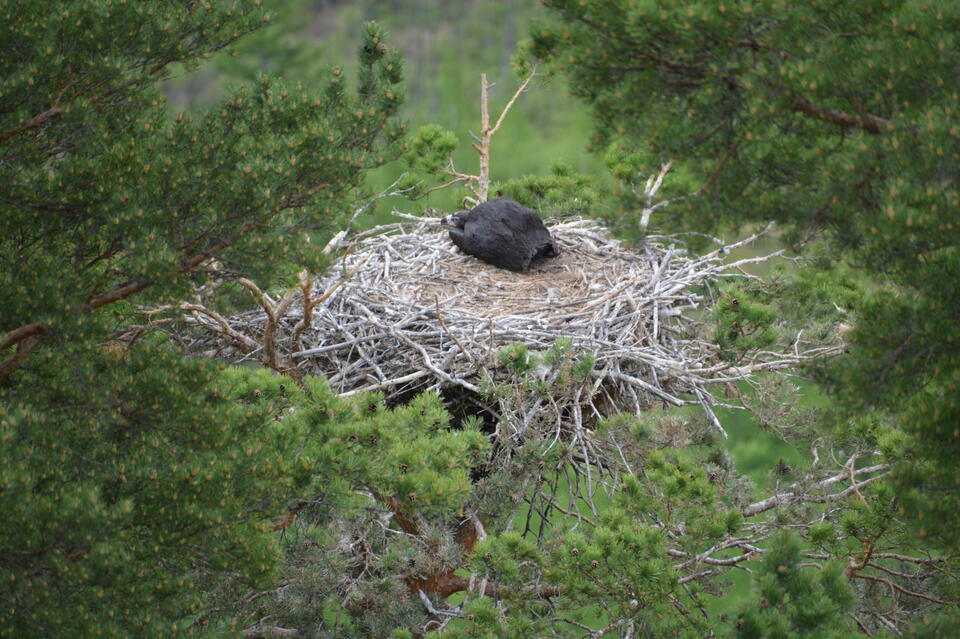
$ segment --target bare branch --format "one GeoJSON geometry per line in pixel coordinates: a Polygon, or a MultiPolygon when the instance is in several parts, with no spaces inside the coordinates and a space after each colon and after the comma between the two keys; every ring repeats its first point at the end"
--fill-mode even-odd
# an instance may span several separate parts
{"type": "Polygon", "coordinates": [[[280,639],[288,637],[294,637],[299,636],[299,630],[295,629],[291,629],[274,626],[256,625],[242,631],[243,636],[247,639],[280,639]]]}
{"type": "Polygon", "coordinates": [[[874,553],[873,557],[877,559],[894,559],[900,561],[918,564],[928,564],[943,563],[947,561],[947,557],[918,558],[896,553],[874,553]]]}
{"type": "Polygon", "coordinates": [[[646,232],[652,212],[667,205],[671,202],[666,200],[654,203],[654,198],[662,184],[663,180],[665,176],[672,166],[672,160],[663,165],[657,177],[652,176],[647,180],[644,191],[645,201],[645,205],[642,211],[641,218],[639,225],[641,232],[646,232]]]}
{"type": "Polygon", "coordinates": [[[379,193],[366,201],[360,206],[356,208],[351,218],[342,230],[337,233],[328,242],[322,250],[323,255],[329,255],[335,252],[343,243],[350,234],[356,221],[361,215],[367,211],[378,201],[387,197],[399,196],[408,193],[417,187],[411,187],[404,189],[398,189],[396,188],[399,183],[401,178],[399,178],[379,193]]]}
{"type": "Polygon", "coordinates": [[[801,96],[795,96],[791,104],[791,109],[822,121],[834,124],[843,128],[859,128],[876,135],[892,129],[893,125],[890,121],[868,114],[858,117],[840,110],[822,107],[801,96]]]}
{"type": "Polygon", "coordinates": [[[491,138],[499,129],[509,111],[517,99],[527,88],[532,79],[538,75],[536,72],[536,66],[534,66],[531,71],[523,81],[520,86],[506,104],[492,129],[488,132],[491,138]]]}
{"type": "Polygon", "coordinates": [[[254,339],[233,329],[226,318],[200,304],[190,303],[182,303],[180,308],[191,313],[199,325],[213,333],[219,335],[240,351],[244,353],[250,353],[256,351],[260,346],[254,339]],[[203,318],[208,318],[213,321],[212,323],[203,318]]]}
{"type": "MultiPolygon", "coordinates": [[[[313,275],[305,269],[298,274],[300,285],[301,296],[303,301],[303,315],[301,319],[295,326],[291,338],[294,348],[299,347],[300,342],[300,338],[305,328],[312,324],[313,315],[313,311],[318,302],[312,299],[313,279],[313,275]]],[[[295,353],[290,357],[296,357],[295,353]]]]}
{"type": "Polygon", "coordinates": [[[1,352],[29,337],[41,335],[45,330],[43,323],[34,323],[22,326],[10,332],[3,343],[0,347],[1,352]]]}
{"type": "Polygon", "coordinates": [[[789,490],[752,504],[743,509],[744,517],[751,517],[776,507],[802,501],[807,502],[823,503],[841,500],[888,474],[889,464],[880,464],[873,466],[854,470],[852,473],[846,468],[832,476],[804,488],[800,483],[792,484],[789,490]],[[823,495],[813,494],[851,476],[855,477],[873,473],[881,473],[863,480],[856,481],[848,488],[837,493],[823,495]]]}
{"type": "Polygon", "coordinates": [[[942,605],[952,605],[953,602],[946,601],[910,590],[886,578],[868,574],[858,571],[854,571],[848,574],[849,578],[861,579],[883,583],[888,586],[891,590],[913,597],[922,599],[942,605]]]}

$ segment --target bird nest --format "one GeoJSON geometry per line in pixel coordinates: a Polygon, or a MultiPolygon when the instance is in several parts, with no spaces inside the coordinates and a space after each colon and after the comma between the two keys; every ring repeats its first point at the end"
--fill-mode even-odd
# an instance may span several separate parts
{"type": "Polygon", "coordinates": [[[773,353],[737,367],[718,359],[716,346],[698,335],[695,319],[711,283],[722,277],[738,276],[737,267],[756,258],[725,264],[729,250],[754,238],[699,256],[689,255],[681,246],[653,237],[636,249],[627,248],[591,219],[570,219],[546,224],[560,249],[559,257],[537,260],[528,272],[503,271],[457,251],[433,218],[383,226],[356,236],[340,265],[318,281],[304,280],[300,291],[291,291],[277,301],[263,294],[260,308],[225,319],[184,305],[193,324],[207,329],[207,337],[193,342],[193,349],[224,358],[285,362],[289,371],[326,376],[332,388],[345,395],[377,390],[393,401],[424,390],[440,390],[452,405],[473,406],[517,434],[538,425],[541,429],[561,429],[571,422],[578,428],[598,417],[624,411],[639,413],[655,403],[704,405],[715,426],[722,429],[710,407],[717,404],[710,386],[735,382],[758,370],[790,366],[807,357],[806,353],[773,353]]]}

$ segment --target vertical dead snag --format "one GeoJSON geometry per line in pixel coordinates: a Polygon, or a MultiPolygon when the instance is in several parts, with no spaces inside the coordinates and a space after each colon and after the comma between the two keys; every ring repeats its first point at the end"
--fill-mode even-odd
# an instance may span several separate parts
{"type": "Polygon", "coordinates": [[[472,146],[478,153],[480,157],[480,163],[479,174],[476,178],[476,191],[477,199],[474,204],[486,201],[488,197],[490,180],[490,144],[493,136],[499,129],[509,111],[517,99],[526,89],[531,81],[536,76],[535,67],[532,72],[526,77],[502,110],[495,124],[491,128],[489,113],[489,89],[491,85],[487,82],[486,74],[481,74],[481,132],[479,137],[471,134],[475,141],[472,146]]]}
{"type": "Polygon", "coordinates": [[[490,147],[492,139],[499,129],[516,101],[537,74],[535,68],[526,77],[499,114],[495,123],[491,127],[489,108],[489,90],[492,85],[488,83],[486,74],[481,74],[481,92],[480,96],[481,118],[481,126],[480,135],[470,134],[474,141],[471,146],[479,155],[479,173],[469,174],[456,170],[451,158],[440,171],[451,178],[448,182],[425,191],[425,193],[443,189],[462,182],[473,196],[465,198],[465,203],[472,207],[488,199],[490,180],[490,147]]]}

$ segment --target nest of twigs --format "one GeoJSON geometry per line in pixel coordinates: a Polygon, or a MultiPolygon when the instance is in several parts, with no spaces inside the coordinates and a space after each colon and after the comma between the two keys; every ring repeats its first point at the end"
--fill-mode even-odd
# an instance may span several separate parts
{"type": "MultiPolygon", "coordinates": [[[[637,394],[637,409],[650,392],[677,403],[676,395],[690,389],[676,387],[676,376],[668,374],[663,384],[656,382],[666,370],[657,370],[657,360],[676,360],[680,350],[687,352],[692,343],[682,339],[683,309],[694,307],[698,301],[689,287],[694,281],[668,282],[669,263],[679,252],[648,248],[646,255],[629,252],[591,220],[574,220],[547,225],[561,250],[559,257],[537,260],[529,271],[518,273],[499,269],[460,252],[433,223],[401,228],[398,233],[373,235],[361,240],[345,265],[346,272],[356,271],[314,318],[315,339],[303,338],[307,347],[292,354],[328,376],[332,385],[343,392],[379,389],[401,393],[414,387],[437,388],[455,384],[475,392],[484,370],[496,376],[500,349],[520,341],[534,351],[547,350],[561,337],[571,337],[574,349],[595,354],[599,367],[612,377],[637,376],[653,381],[647,392],[637,394]]],[[[318,291],[332,285],[333,280],[319,284],[318,291]]]]}
{"type": "Polygon", "coordinates": [[[756,370],[783,367],[803,359],[803,354],[775,354],[738,367],[718,360],[716,346],[698,336],[693,319],[711,282],[723,276],[737,276],[736,268],[745,261],[723,264],[730,249],[754,238],[699,256],[691,256],[681,247],[653,237],[634,251],[610,236],[598,223],[581,218],[547,223],[561,251],[559,257],[535,261],[530,271],[518,273],[498,269],[459,252],[433,219],[379,227],[355,237],[343,260],[330,273],[275,301],[262,294],[261,308],[224,319],[185,305],[193,322],[209,332],[192,347],[215,356],[286,363],[289,370],[326,376],[332,388],[344,394],[379,390],[390,400],[426,390],[441,390],[449,400],[480,406],[518,432],[535,424],[558,429],[571,420],[579,426],[596,417],[623,411],[638,413],[653,404],[703,404],[716,427],[721,428],[709,407],[717,404],[709,386],[737,381],[756,370]],[[555,359],[534,368],[523,380],[500,353],[513,343],[525,343],[532,354],[549,351],[561,337],[569,344],[569,359],[588,357],[594,362],[589,374],[571,378],[570,367],[555,359]],[[553,393],[527,393],[522,400],[504,391],[528,389],[530,380],[555,384],[553,393]]]}

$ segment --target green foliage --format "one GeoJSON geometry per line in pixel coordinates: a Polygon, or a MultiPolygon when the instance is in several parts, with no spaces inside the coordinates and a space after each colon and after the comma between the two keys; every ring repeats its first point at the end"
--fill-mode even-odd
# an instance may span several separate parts
{"type": "MultiPolygon", "coordinates": [[[[496,586],[495,599],[509,614],[484,617],[490,606],[490,597],[474,599],[464,610],[464,617],[453,622],[442,636],[467,637],[504,636],[516,637],[581,636],[586,629],[644,636],[703,637],[710,626],[702,616],[686,614],[686,606],[702,606],[705,592],[697,582],[682,584],[676,566],[681,557],[694,557],[715,545],[725,535],[739,532],[743,516],[725,497],[724,479],[711,475],[711,464],[703,462],[713,449],[711,444],[677,449],[663,445],[668,438],[663,428],[656,436],[663,441],[655,444],[645,435],[620,441],[641,470],[636,476],[624,476],[622,485],[596,519],[556,518],[537,536],[512,531],[490,536],[476,546],[471,556],[470,569],[496,586]],[[652,526],[651,514],[655,512],[658,519],[652,526]]],[[[619,437],[637,425],[637,418],[620,415],[597,427],[604,436],[619,437]]]]}
{"type": "Polygon", "coordinates": [[[749,355],[774,345],[779,335],[773,323],[777,320],[775,308],[757,301],[747,289],[728,285],[723,291],[713,310],[716,324],[715,340],[723,349],[721,356],[731,361],[738,361],[749,355]]]}
{"type": "Polygon", "coordinates": [[[781,299],[780,310],[795,322],[802,322],[807,326],[835,322],[839,316],[848,313],[861,303],[865,294],[863,278],[847,265],[824,254],[814,255],[813,259],[801,263],[801,267],[791,273],[782,267],[775,267],[768,278],[773,289],[772,293],[781,299]]]}
{"type": "Polygon", "coordinates": [[[588,534],[576,532],[568,534],[553,548],[547,574],[553,581],[565,583],[561,593],[572,604],[604,611],[609,623],[621,618],[637,617],[645,627],[654,632],[687,636],[682,630],[683,624],[670,609],[669,596],[681,590],[677,578],[665,554],[666,541],[662,531],[638,523],[616,508],[605,514],[599,526],[588,534]],[[638,596],[642,592],[642,602],[638,596]]]}
{"type": "Polygon", "coordinates": [[[457,146],[457,139],[455,134],[437,125],[425,125],[417,130],[410,143],[405,159],[410,167],[428,174],[436,174],[447,165],[451,155],[457,146]]]}
{"type": "MultiPolygon", "coordinates": [[[[639,227],[637,223],[636,212],[664,200],[668,200],[685,191],[685,187],[692,185],[689,176],[683,167],[673,167],[670,178],[663,183],[656,196],[652,198],[646,195],[647,181],[656,177],[661,169],[649,155],[639,152],[624,141],[614,140],[607,145],[602,156],[606,169],[616,182],[608,195],[611,202],[610,209],[602,218],[612,231],[621,236],[631,238],[637,237],[639,227]]],[[[665,215],[667,219],[675,215],[675,211],[668,211],[663,215],[658,214],[652,218],[652,224],[656,227],[660,227],[660,218],[665,215]]],[[[696,246],[695,238],[687,238],[692,248],[696,246]]]]}
{"type": "Polygon", "coordinates": [[[0,129],[9,135],[1,179],[9,185],[0,216],[1,265],[5,283],[0,294],[7,329],[44,319],[52,329],[82,333],[84,305],[98,306],[149,287],[154,300],[183,295],[188,280],[182,274],[213,253],[230,269],[266,276],[293,263],[318,266],[318,253],[300,232],[328,228],[349,210],[349,191],[361,183],[361,170],[384,163],[402,131],[391,118],[402,99],[398,55],[376,51],[376,29],[371,26],[365,36],[373,51],[361,67],[360,97],[350,96],[341,75],[334,69],[320,93],[287,86],[263,76],[255,89],[240,88],[210,110],[168,119],[165,104],[153,87],[168,62],[200,58],[231,41],[259,21],[214,3],[209,10],[174,9],[165,3],[120,7],[101,16],[90,3],[37,3],[41,9],[4,20],[5,33],[23,40],[18,57],[4,59],[0,129]],[[53,17],[72,10],[77,14],[76,38],[59,30],[75,23],[53,17]],[[64,112],[31,126],[54,103],[64,112]],[[33,30],[24,15],[59,28],[33,30]],[[143,34],[113,46],[127,29],[143,34]],[[76,39],[80,48],[57,54],[76,39]],[[96,22],[96,29],[85,31],[87,22],[96,22]]]}
{"type": "MultiPolygon", "coordinates": [[[[461,506],[470,489],[469,472],[486,451],[487,441],[476,428],[449,432],[450,417],[435,394],[426,394],[392,410],[385,409],[376,397],[366,400],[367,416],[354,406],[317,436],[324,442],[317,452],[316,466],[325,473],[359,487],[376,482],[375,493],[386,499],[392,499],[425,517],[444,515],[461,506]]],[[[308,399],[320,405],[309,412],[298,412],[296,419],[315,419],[323,414],[324,402],[331,404],[333,395],[322,380],[313,377],[308,384],[308,399]]]]}
{"type": "MultiPolygon", "coordinates": [[[[172,114],[156,87],[174,64],[190,69],[267,21],[258,1],[186,3],[66,0],[47,2],[0,2],[4,55],[0,61],[0,179],[5,185],[0,204],[0,487],[0,636],[225,636],[237,622],[217,615],[237,592],[267,585],[275,576],[281,548],[268,526],[296,493],[315,481],[310,459],[289,446],[303,443],[303,425],[282,415],[292,383],[262,373],[219,372],[211,365],[184,359],[151,337],[132,345],[111,343],[116,334],[134,323],[135,305],[177,301],[207,278],[198,268],[215,255],[226,273],[265,277],[291,271],[291,264],[318,266],[323,262],[304,234],[333,227],[349,212],[364,170],[381,165],[399,152],[402,128],[394,118],[402,100],[400,55],[384,46],[382,29],[371,23],[363,27],[356,93],[349,90],[342,73],[334,68],[314,91],[261,76],[255,86],[237,88],[210,109],[172,114]]],[[[458,495],[458,485],[434,468],[416,469],[412,492],[421,484],[458,495]]]]}
{"type": "Polygon", "coordinates": [[[309,14],[311,0],[286,0],[282,2],[267,2],[269,10],[267,24],[229,48],[229,55],[219,55],[212,58],[216,69],[232,80],[250,83],[263,73],[280,76],[292,82],[301,82],[305,85],[318,85],[324,83],[327,66],[336,62],[325,55],[324,47],[314,41],[299,36],[291,24],[302,25],[309,14]],[[325,60],[325,64],[317,64],[321,60],[325,60]]]}
{"type": "MultiPolygon", "coordinates": [[[[669,229],[703,231],[769,220],[782,222],[787,242],[800,248],[819,235],[828,242],[823,265],[853,265],[868,284],[863,292],[848,289],[853,327],[848,354],[825,367],[817,379],[849,415],[875,410],[887,413],[914,441],[914,460],[896,470],[900,496],[924,534],[955,550],[958,543],[960,501],[954,460],[960,451],[960,437],[955,427],[960,407],[960,328],[954,313],[960,305],[960,224],[957,220],[960,98],[955,85],[960,5],[948,2],[866,2],[844,3],[766,1],[744,4],[619,0],[547,0],[552,20],[534,24],[523,50],[569,80],[572,92],[590,104],[597,127],[596,148],[615,145],[610,164],[619,179],[628,181],[673,159],[685,196],[659,221],[669,229]]],[[[838,284],[834,275],[803,275],[808,292],[838,284]]],[[[803,290],[783,305],[801,309],[803,290]]],[[[622,210],[638,211],[637,199],[622,210]]],[[[829,309],[815,303],[812,313],[829,309]]],[[[624,233],[636,227],[624,220],[624,233]]]]}
{"type": "Polygon", "coordinates": [[[531,352],[526,344],[521,342],[514,343],[500,350],[497,356],[499,365],[510,373],[510,381],[495,385],[489,376],[483,380],[480,390],[482,394],[493,397],[506,404],[521,405],[532,399],[552,395],[559,399],[589,381],[596,364],[596,357],[592,352],[578,352],[570,338],[559,337],[549,349],[541,352],[531,352]]]}
{"type": "Polygon", "coordinates": [[[281,625],[315,628],[319,637],[389,636],[393,629],[423,625],[423,609],[418,600],[409,596],[408,587],[421,577],[463,561],[447,527],[461,515],[472,489],[470,473],[488,453],[488,439],[475,427],[450,428],[450,417],[436,393],[426,393],[397,408],[387,409],[376,394],[343,400],[320,378],[308,378],[302,391],[284,378],[237,369],[232,372],[242,378],[237,392],[283,399],[282,423],[289,439],[289,478],[303,487],[302,496],[291,508],[298,520],[284,529],[284,560],[281,574],[285,587],[282,607],[267,599],[256,601],[244,613],[251,618],[274,617],[281,625]],[[407,535],[390,530],[391,525],[403,529],[407,535]],[[344,545],[344,538],[363,542],[344,545]]]}
{"type": "MultiPolygon", "coordinates": [[[[874,1],[843,8],[816,2],[790,3],[773,0],[744,7],[709,3],[551,0],[545,3],[559,22],[540,22],[532,27],[526,52],[549,62],[551,70],[569,77],[572,92],[592,105],[600,148],[614,139],[645,157],[647,173],[669,159],[681,160],[700,186],[707,184],[709,192],[682,208],[696,215],[696,231],[707,221],[734,218],[780,219],[852,229],[864,218],[843,213],[871,183],[886,181],[892,168],[903,170],[900,135],[876,135],[887,126],[866,117],[892,118],[892,128],[931,125],[930,147],[910,150],[932,162],[950,155],[952,90],[945,74],[951,73],[955,9],[944,3],[889,5],[874,1]],[[900,56],[895,45],[909,39],[911,56],[900,56]],[[826,25],[856,37],[837,37],[826,25]],[[797,210],[797,201],[808,202],[809,211],[797,210]],[[751,208],[741,206],[744,197],[750,198],[751,208]],[[837,118],[837,111],[848,113],[849,119],[837,118]],[[824,206],[815,219],[810,212],[824,206]],[[867,184],[857,184],[872,173],[867,184]]],[[[934,164],[912,169],[933,178],[934,164]]]]}
{"type": "Polygon", "coordinates": [[[5,515],[0,626],[3,635],[18,628],[18,636],[38,636],[51,629],[64,636],[177,636],[206,626],[215,637],[232,623],[210,610],[211,594],[228,601],[251,588],[266,587],[278,574],[278,559],[285,558],[279,576],[288,583],[284,622],[320,624],[335,636],[392,629],[420,618],[419,604],[407,601],[404,577],[425,569],[437,558],[399,538],[381,535],[365,577],[346,599],[323,594],[348,579],[350,559],[339,543],[344,526],[367,535],[389,505],[439,532],[463,505],[471,491],[470,471],[487,454],[488,440],[475,428],[449,429],[449,418],[436,394],[423,395],[391,411],[376,396],[342,400],[320,378],[308,378],[305,389],[264,369],[230,368],[220,373],[215,365],[181,358],[165,348],[141,348],[81,356],[77,353],[45,354],[24,378],[44,391],[28,397],[5,391],[0,415],[3,468],[0,472],[0,497],[5,515]],[[299,517],[282,544],[268,524],[280,521],[288,504],[299,517]],[[326,604],[321,619],[312,602],[319,596],[326,604]],[[231,577],[216,585],[212,576],[224,571],[231,577]]]}
{"type": "Polygon", "coordinates": [[[595,176],[573,172],[568,164],[558,160],[550,168],[550,173],[546,175],[526,175],[515,178],[511,178],[497,184],[497,194],[510,197],[544,215],[571,216],[575,215],[590,216],[596,215],[603,201],[595,176]]]}
{"type": "Polygon", "coordinates": [[[960,633],[960,616],[955,612],[949,612],[934,616],[928,616],[924,618],[918,623],[911,627],[905,636],[915,639],[949,639],[956,636],[960,633]]]}
{"type": "Polygon", "coordinates": [[[843,575],[843,566],[837,562],[829,563],[821,569],[801,566],[804,559],[801,544],[795,537],[784,531],[772,540],[771,546],[755,576],[755,598],[744,606],[736,621],[733,636],[744,639],[807,637],[823,639],[853,637],[861,636],[846,614],[853,606],[853,592],[843,575]]]}
{"type": "Polygon", "coordinates": [[[113,636],[172,637],[187,631],[189,620],[209,607],[209,573],[229,573],[225,590],[267,585],[275,573],[280,548],[264,523],[277,512],[298,485],[288,474],[288,424],[273,422],[273,402],[267,395],[257,398],[209,363],[184,359],[166,348],[148,347],[113,351],[65,344],[59,351],[43,350],[17,378],[31,393],[4,386],[0,391],[0,508],[3,512],[0,572],[0,636],[113,636]]]}
{"type": "Polygon", "coordinates": [[[527,373],[535,368],[538,362],[536,358],[531,355],[526,344],[521,342],[517,342],[501,350],[498,356],[499,363],[503,366],[507,367],[512,372],[519,375],[527,373]]]}
{"type": "MultiPolygon", "coordinates": [[[[770,287],[725,287],[713,319],[727,358],[736,363],[771,344],[783,328],[803,325],[823,339],[841,317],[855,325],[850,357],[818,374],[845,404],[831,413],[831,439],[907,461],[890,482],[830,504],[785,506],[767,523],[743,516],[749,488],[709,430],[678,416],[596,415],[585,441],[549,423],[550,441],[539,439],[537,402],[570,402],[589,387],[596,360],[564,338],[539,354],[518,343],[498,354],[510,381],[482,386],[504,416],[531,415],[522,436],[489,444],[476,415],[455,424],[432,392],[388,409],[377,395],[341,399],[322,380],[307,378],[302,387],[264,370],[219,367],[183,358],[153,337],[120,347],[109,340],[131,323],[137,304],[175,301],[206,277],[197,267],[214,253],[228,273],[282,278],[292,264],[319,266],[323,261],[305,237],[331,231],[349,210],[365,173],[401,153],[401,58],[376,24],[364,23],[355,67],[316,65],[321,47],[279,31],[262,31],[219,66],[247,83],[207,110],[171,114],[155,85],[175,65],[191,69],[266,21],[257,1],[192,3],[98,1],[0,2],[6,55],[0,63],[0,177],[6,186],[0,206],[0,340],[35,325],[40,331],[3,346],[0,366],[0,636],[227,636],[265,619],[321,637],[414,637],[433,625],[418,592],[442,607],[439,594],[482,585],[440,635],[456,637],[628,636],[847,636],[854,603],[840,564],[829,562],[821,573],[803,566],[805,548],[859,562],[875,547],[929,557],[926,538],[955,536],[957,384],[955,173],[955,9],[947,6],[762,2],[748,5],[618,0],[552,1],[559,24],[539,23],[526,51],[545,57],[596,110],[599,148],[618,184],[610,225],[630,236],[643,183],[667,159],[678,160],[666,196],[686,194],[663,220],[686,230],[778,218],[799,245],[824,228],[833,232],[813,267],[775,275],[770,287]],[[723,591],[724,561],[747,561],[747,546],[717,545],[773,526],[814,520],[801,541],[775,535],[758,574],[756,596],[732,628],[708,618],[706,600],[723,591]],[[922,514],[920,539],[899,523],[906,511],[922,514]],[[590,459],[630,463],[631,472],[613,476],[590,459]],[[610,493],[591,495],[582,473],[608,481],[610,493]],[[464,541],[476,516],[488,535],[474,547],[464,541]],[[357,92],[349,91],[343,68],[356,70],[357,92]]],[[[546,214],[602,213],[609,204],[597,178],[578,174],[563,161],[530,161],[549,148],[571,148],[564,114],[534,90],[530,118],[514,129],[509,117],[494,146],[494,189],[546,214]]],[[[496,65],[500,49],[488,46],[490,16],[511,18],[513,7],[496,3],[454,29],[458,47],[425,56],[456,100],[440,100],[455,132],[476,123],[473,57],[496,65]],[[472,41],[482,42],[482,54],[464,53],[472,41]]],[[[463,152],[452,133],[435,126],[421,128],[408,155],[407,187],[463,152]]],[[[957,619],[885,589],[865,589],[860,601],[900,616],[923,613],[915,636],[953,636],[957,619]]],[[[903,582],[934,597],[957,597],[949,564],[903,582]]],[[[277,22],[289,24],[311,14],[310,2],[278,4],[277,22]]],[[[416,14],[428,26],[462,8],[420,3],[416,14]]],[[[400,4],[370,1],[348,6],[357,23],[373,6],[386,15],[400,4]]],[[[801,477],[794,456],[776,468],[776,484],[801,477]]],[[[918,569],[877,554],[890,576],[918,569]]]]}
{"type": "Polygon", "coordinates": [[[536,636],[526,632],[518,632],[515,623],[503,620],[499,614],[493,600],[487,597],[482,597],[471,601],[463,610],[463,621],[457,623],[447,632],[428,635],[433,638],[442,637],[449,637],[453,639],[496,639],[500,637],[517,637],[518,639],[536,636]]]}

